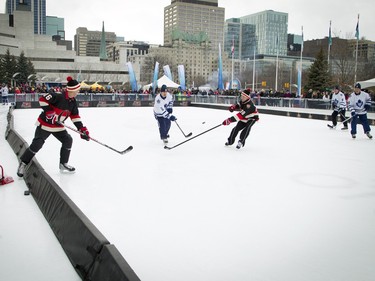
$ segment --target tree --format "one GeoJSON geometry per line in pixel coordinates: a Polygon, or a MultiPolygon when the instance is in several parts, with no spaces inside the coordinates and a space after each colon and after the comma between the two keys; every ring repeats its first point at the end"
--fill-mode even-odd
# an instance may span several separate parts
{"type": "Polygon", "coordinates": [[[13,75],[17,72],[16,69],[17,63],[15,58],[12,54],[11,56],[10,52],[8,48],[5,54],[2,58],[1,61],[1,65],[2,71],[1,71],[3,74],[0,79],[3,80],[0,82],[4,83],[11,84],[12,78],[13,75]]]}
{"type": "Polygon", "coordinates": [[[310,67],[308,73],[308,77],[307,82],[305,85],[305,90],[309,89],[318,90],[324,91],[327,88],[331,86],[331,82],[330,75],[328,69],[328,63],[322,48],[321,48],[316,57],[314,62],[310,67]]]}
{"type": "Polygon", "coordinates": [[[28,60],[25,56],[24,52],[22,51],[19,56],[17,61],[16,70],[19,74],[17,78],[18,83],[27,83],[28,81],[28,79],[27,79],[29,75],[34,74],[29,72],[29,64],[28,60]]]}

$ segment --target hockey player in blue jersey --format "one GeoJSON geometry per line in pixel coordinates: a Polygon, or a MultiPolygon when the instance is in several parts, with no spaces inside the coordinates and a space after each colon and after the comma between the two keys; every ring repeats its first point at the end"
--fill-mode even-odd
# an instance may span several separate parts
{"type": "Polygon", "coordinates": [[[367,112],[371,106],[371,98],[369,94],[361,90],[361,85],[358,83],[355,84],[354,92],[350,95],[348,103],[348,107],[350,111],[352,116],[351,127],[351,132],[352,138],[356,138],[357,130],[357,123],[358,119],[361,121],[364,131],[368,138],[372,139],[372,135],[370,133],[371,130],[369,124],[367,117],[367,112]]]}
{"type": "Polygon", "coordinates": [[[173,110],[173,97],[167,90],[167,85],[162,85],[160,94],[155,97],[154,107],[153,112],[154,110],[154,115],[158,122],[160,137],[164,144],[168,144],[169,132],[171,125],[171,121],[175,121],[178,119],[172,114],[173,110]]]}
{"type": "MultiPolygon", "coordinates": [[[[335,129],[337,124],[337,118],[338,114],[340,116],[340,120],[343,121],[345,120],[345,116],[347,104],[345,96],[340,90],[339,86],[337,84],[334,88],[333,93],[331,100],[333,111],[331,115],[332,125],[328,124],[327,126],[333,129],[335,129]]],[[[347,130],[348,126],[347,121],[343,122],[344,128],[343,126],[342,130],[347,130]]]]}

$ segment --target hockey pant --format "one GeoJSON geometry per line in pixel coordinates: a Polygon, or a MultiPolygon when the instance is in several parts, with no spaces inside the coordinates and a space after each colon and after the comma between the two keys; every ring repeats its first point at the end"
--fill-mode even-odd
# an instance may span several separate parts
{"type": "Polygon", "coordinates": [[[60,151],[60,163],[68,163],[72,145],[73,140],[71,136],[67,132],[66,130],[57,132],[51,132],[44,130],[39,126],[36,127],[34,138],[31,144],[27,150],[23,154],[20,158],[22,162],[28,164],[34,156],[43,146],[46,140],[51,134],[59,140],[62,144],[60,151]]]}
{"type": "MultiPolygon", "coordinates": [[[[331,116],[332,118],[332,122],[333,126],[336,126],[337,124],[337,117],[339,114],[341,122],[345,120],[346,119],[345,116],[346,110],[344,109],[342,109],[338,111],[335,110],[333,111],[331,116]]],[[[348,127],[347,122],[345,122],[343,123],[344,127],[348,127]]]]}
{"type": "Polygon", "coordinates": [[[162,139],[166,139],[168,138],[168,134],[171,126],[171,121],[167,118],[161,117],[157,117],[158,124],[159,128],[160,138],[162,139]]]}
{"type": "Polygon", "coordinates": [[[240,137],[239,141],[243,144],[244,147],[246,139],[247,138],[251,130],[251,127],[255,124],[256,120],[252,119],[251,119],[247,122],[240,122],[242,121],[237,122],[236,126],[232,129],[231,133],[228,139],[228,144],[231,145],[233,144],[239,132],[241,131],[240,137]]]}
{"type": "Polygon", "coordinates": [[[358,115],[352,118],[351,125],[351,134],[353,135],[357,134],[357,124],[359,118],[361,122],[363,127],[364,133],[370,132],[371,130],[368,122],[367,115],[368,114],[358,114],[358,115]]]}

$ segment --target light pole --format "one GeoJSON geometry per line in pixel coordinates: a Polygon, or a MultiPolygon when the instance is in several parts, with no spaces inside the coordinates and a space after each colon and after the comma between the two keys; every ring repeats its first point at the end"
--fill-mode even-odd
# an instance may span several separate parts
{"type": "Polygon", "coordinates": [[[16,78],[19,74],[20,76],[20,72],[17,72],[13,74],[12,77],[11,82],[11,86],[14,88],[16,85],[16,78]]]}

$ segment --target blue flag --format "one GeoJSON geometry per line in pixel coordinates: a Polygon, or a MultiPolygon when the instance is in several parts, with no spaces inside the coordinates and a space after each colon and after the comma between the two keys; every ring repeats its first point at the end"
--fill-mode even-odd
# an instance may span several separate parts
{"type": "Polygon", "coordinates": [[[358,18],[356,27],[356,31],[355,36],[357,39],[358,41],[359,39],[359,15],[358,13],[358,18]]]}
{"type": "Polygon", "coordinates": [[[157,62],[156,61],[155,66],[153,80],[153,85],[152,83],[153,90],[154,95],[156,90],[157,85],[158,75],[159,67],[159,63],[157,62]]]}
{"type": "Polygon", "coordinates": [[[218,88],[219,90],[223,90],[224,88],[222,74],[223,69],[222,65],[221,50],[221,46],[219,43],[219,50],[218,67],[218,88]]]}
{"type": "Polygon", "coordinates": [[[179,82],[180,84],[181,89],[184,90],[186,89],[185,82],[185,76],[184,65],[178,65],[179,82]]]}
{"type": "Polygon", "coordinates": [[[135,75],[131,62],[127,62],[127,63],[129,74],[131,87],[133,92],[139,91],[138,90],[137,83],[135,75]]]}

